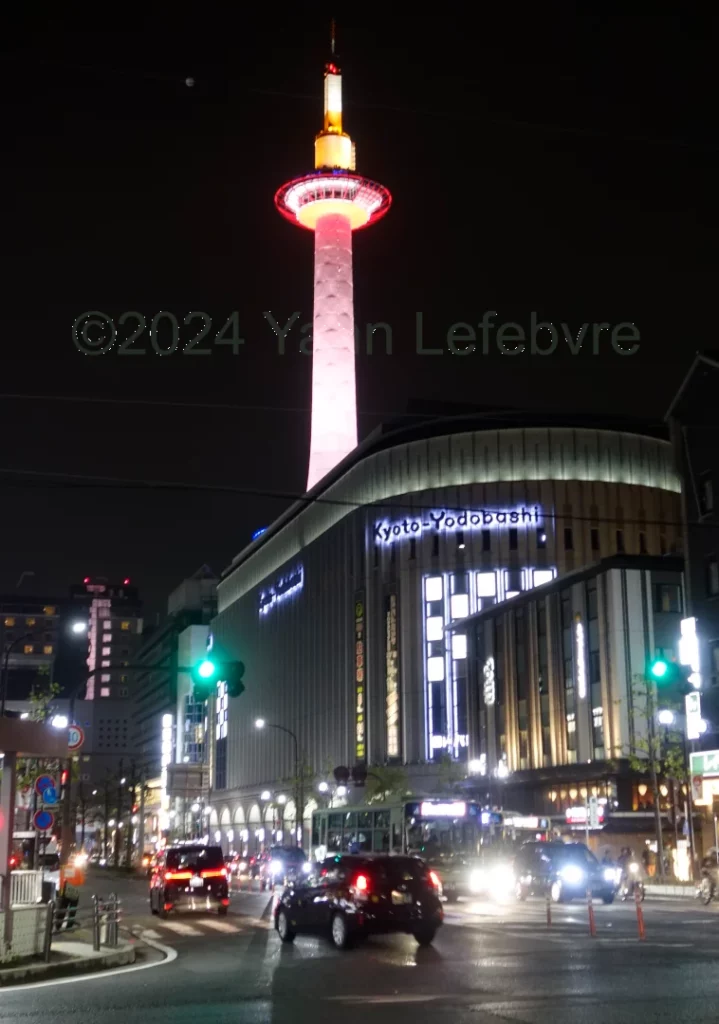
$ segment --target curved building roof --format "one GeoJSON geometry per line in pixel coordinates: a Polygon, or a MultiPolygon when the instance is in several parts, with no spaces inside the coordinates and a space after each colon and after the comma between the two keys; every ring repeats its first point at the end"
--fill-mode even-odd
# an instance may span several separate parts
{"type": "Polygon", "coordinates": [[[679,493],[681,489],[669,442],[661,437],[666,428],[626,421],[572,417],[545,415],[530,416],[509,411],[493,410],[481,414],[441,417],[381,426],[316,486],[281,515],[264,532],[239,553],[225,572],[218,588],[219,612],[256,586],[350,513],[364,506],[391,502],[403,495],[465,485],[523,481],[592,481],[643,486],[679,493]]]}

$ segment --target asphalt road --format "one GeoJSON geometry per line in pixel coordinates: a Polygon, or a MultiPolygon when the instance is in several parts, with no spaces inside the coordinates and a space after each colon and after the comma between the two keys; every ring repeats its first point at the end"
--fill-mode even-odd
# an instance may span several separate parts
{"type": "Polygon", "coordinates": [[[648,899],[644,906],[647,941],[639,943],[634,906],[595,904],[598,937],[589,936],[586,905],[579,903],[553,908],[553,925],[547,929],[544,904],[538,901],[502,906],[484,900],[446,907],[446,923],[430,949],[419,949],[411,937],[396,936],[371,939],[353,951],[339,952],[323,939],[299,937],[293,946],[283,946],[269,923],[270,902],[266,894],[235,893],[228,918],[199,914],[161,921],[148,914],[144,882],[106,879],[94,887],[104,895],[114,889],[123,899],[127,925],[176,949],[178,959],[155,968],[65,984],[0,993],[0,1024],[196,1024],[202,1017],[216,1024],[297,1024],[341,1018],[343,1024],[376,1024],[501,1024],[508,1021],[536,1024],[690,1024],[714,1024],[719,1015],[719,910],[688,903],[648,899]]]}

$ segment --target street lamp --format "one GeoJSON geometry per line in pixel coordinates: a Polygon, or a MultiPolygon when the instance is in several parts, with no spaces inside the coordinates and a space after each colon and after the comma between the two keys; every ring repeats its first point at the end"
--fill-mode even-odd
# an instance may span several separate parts
{"type": "Polygon", "coordinates": [[[675,713],[670,709],[661,709],[658,713],[658,720],[661,725],[666,726],[671,726],[675,720],[675,713]]]}
{"type": "Polygon", "coordinates": [[[88,626],[87,622],[83,621],[74,621],[71,626],[71,630],[74,634],[79,635],[87,632],[88,626]]]}
{"type": "Polygon", "coordinates": [[[255,720],[255,728],[261,730],[268,728],[277,730],[283,732],[293,740],[294,748],[295,776],[297,788],[296,815],[296,819],[299,819],[299,828],[304,839],[303,827],[304,813],[304,789],[303,766],[300,765],[300,759],[299,742],[295,733],[287,727],[280,725],[266,722],[262,717],[255,720]]]}
{"type": "Polygon", "coordinates": [[[51,720],[51,724],[53,728],[60,729],[64,729],[68,728],[69,722],[69,718],[65,715],[55,715],[51,720]]]}
{"type": "Polygon", "coordinates": [[[319,792],[323,793],[327,793],[329,790],[329,784],[325,781],[323,781],[318,784],[318,788],[319,792]]]}
{"type": "Polygon", "coordinates": [[[260,795],[260,800],[264,801],[265,802],[270,800],[271,799],[271,795],[270,791],[266,790],[264,790],[260,795]]]}

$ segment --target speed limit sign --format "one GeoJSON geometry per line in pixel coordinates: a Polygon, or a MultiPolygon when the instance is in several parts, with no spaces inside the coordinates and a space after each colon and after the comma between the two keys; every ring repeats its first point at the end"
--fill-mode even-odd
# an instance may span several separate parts
{"type": "Polygon", "coordinates": [[[68,732],[68,749],[71,751],[77,751],[83,746],[85,738],[84,730],[80,726],[74,725],[70,725],[68,732]]]}

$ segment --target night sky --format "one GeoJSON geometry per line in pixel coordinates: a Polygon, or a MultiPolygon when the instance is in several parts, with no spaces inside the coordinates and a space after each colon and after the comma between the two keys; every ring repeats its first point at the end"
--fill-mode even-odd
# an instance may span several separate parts
{"type": "MultiPolygon", "coordinates": [[[[280,323],[299,311],[298,325],[312,319],[312,236],[277,215],[272,195],[285,180],[313,170],[313,138],[322,125],[322,67],[328,56],[331,9],[320,6],[249,8],[193,6],[140,22],[110,7],[105,22],[36,16],[14,26],[3,42],[6,269],[0,398],[2,509],[0,591],[12,591],[24,569],[36,574],[23,588],[57,592],[86,575],[133,579],[153,616],[174,585],[205,562],[220,572],[256,530],[279,513],[305,484],[309,441],[310,357],[300,353],[296,327],[283,356],[262,312],[270,310],[280,323]],[[116,351],[138,323],[129,317],[108,355],[81,355],[72,341],[72,323],[85,310],[143,313],[148,326],[129,357],[116,351]],[[161,309],[175,314],[180,324],[179,350],[161,358],[152,350],[148,324],[161,309]],[[210,316],[209,356],[184,356],[181,350],[202,323],[183,324],[190,310],[210,316]],[[184,483],[184,490],[107,486],[63,475],[184,483]],[[243,343],[236,352],[213,338],[235,310],[243,343]]],[[[344,76],[345,127],[357,144],[357,170],[389,186],[395,202],[385,221],[355,236],[355,298],[357,323],[386,321],[393,329],[393,351],[358,358],[360,436],[419,399],[449,400],[482,406],[662,417],[695,351],[713,344],[716,243],[709,227],[716,176],[710,76],[714,55],[709,24],[685,16],[577,17],[570,8],[508,9],[508,16],[393,17],[383,4],[338,16],[337,53],[344,76]],[[446,331],[458,320],[478,325],[485,311],[496,311],[495,322],[563,321],[575,337],[584,322],[633,322],[642,344],[631,358],[615,355],[605,339],[597,356],[588,342],[573,356],[563,339],[552,356],[500,355],[491,333],[489,355],[451,356],[446,331]],[[424,313],[424,346],[444,349],[440,357],[417,353],[416,312],[424,313]]],[[[166,319],[157,344],[172,343],[166,319]]]]}

